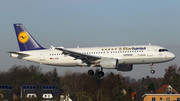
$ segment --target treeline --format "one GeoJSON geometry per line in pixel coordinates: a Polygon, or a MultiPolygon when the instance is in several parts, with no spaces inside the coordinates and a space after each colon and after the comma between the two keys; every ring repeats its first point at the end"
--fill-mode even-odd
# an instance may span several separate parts
{"type": "Polygon", "coordinates": [[[9,70],[5,72],[6,71],[1,71],[0,74],[0,83],[2,84],[6,84],[13,85],[14,89],[14,93],[17,95],[20,95],[20,89],[23,84],[57,84],[59,85],[60,83],[57,71],[56,70],[55,68],[53,71],[50,71],[46,73],[42,73],[42,68],[41,68],[38,66],[36,66],[32,65],[28,67],[19,65],[20,66],[15,65],[13,66],[9,69],[9,70]]]}
{"type": "Polygon", "coordinates": [[[17,95],[20,95],[20,88],[22,84],[53,84],[60,85],[58,86],[62,87],[65,85],[71,90],[70,95],[74,100],[81,101],[90,101],[88,100],[94,101],[92,100],[101,101],[130,101],[132,92],[137,92],[137,100],[140,101],[142,100],[142,95],[145,93],[152,93],[163,85],[165,84],[169,84],[178,92],[180,92],[180,68],[177,68],[177,65],[175,65],[169,66],[166,70],[165,68],[165,73],[163,78],[152,78],[148,76],[138,79],[140,80],[135,80],[134,78],[126,77],[122,76],[120,73],[116,74],[112,72],[106,73],[105,77],[99,78],[98,73],[99,69],[95,69],[95,75],[91,76],[90,76],[86,73],[78,73],[66,72],[64,76],[59,76],[55,67],[53,70],[46,73],[43,73],[41,67],[32,65],[28,67],[24,66],[17,66],[15,65],[7,71],[1,71],[0,74],[0,83],[3,84],[8,84],[13,85],[14,89],[14,93],[17,95]]]}

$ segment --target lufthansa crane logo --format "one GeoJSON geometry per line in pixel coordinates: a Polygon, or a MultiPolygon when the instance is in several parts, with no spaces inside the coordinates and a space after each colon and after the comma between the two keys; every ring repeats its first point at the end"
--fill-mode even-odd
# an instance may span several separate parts
{"type": "Polygon", "coordinates": [[[27,32],[23,31],[19,33],[18,38],[19,42],[21,43],[25,43],[29,40],[29,36],[28,36],[27,32]]]}

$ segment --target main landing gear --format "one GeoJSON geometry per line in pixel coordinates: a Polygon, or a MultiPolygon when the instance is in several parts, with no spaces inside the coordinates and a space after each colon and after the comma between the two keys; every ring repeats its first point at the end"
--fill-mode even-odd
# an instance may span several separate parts
{"type": "Polygon", "coordinates": [[[101,71],[98,72],[98,75],[99,77],[103,77],[104,76],[104,72],[102,71],[103,69],[101,66],[101,71]]]}
{"type": "Polygon", "coordinates": [[[153,70],[153,63],[150,63],[150,65],[151,71],[150,71],[153,75],[155,72],[155,70],[153,70]]]}
{"type": "Polygon", "coordinates": [[[88,71],[89,76],[90,75],[94,75],[94,71],[91,69],[89,70],[88,71]]]}
{"type": "MultiPolygon", "coordinates": [[[[102,70],[98,72],[98,76],[101,77],[105,76],[104,75],[104,73],[103,70],[102,72],[103,68],[100,69],[102,70]]],[[[88,71],[89,76],[90,75],[94,75],[94,72],[92,68],[89,70],[88,71]]]]}
{"type": "Polygon", "coordinates": [[[90,70],[88,70],[88,74],[90,75],[94,75],[94,73],[93,68],[92,70],[93,65],[90,65],[90,70]]]}

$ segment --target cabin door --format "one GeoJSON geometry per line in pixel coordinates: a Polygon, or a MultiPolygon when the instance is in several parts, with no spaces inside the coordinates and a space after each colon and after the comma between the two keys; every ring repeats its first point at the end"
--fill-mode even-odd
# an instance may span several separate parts
{"type": "Polygon", "coordinates": [[[148,48],[147,56],[153,56],[153,48],[154,47],[150,46],[148,48]]]}
{"type": "Polygon", "coordinates": [[[40,52],[40,61],[45,61],[45,52],[40,52]]]}

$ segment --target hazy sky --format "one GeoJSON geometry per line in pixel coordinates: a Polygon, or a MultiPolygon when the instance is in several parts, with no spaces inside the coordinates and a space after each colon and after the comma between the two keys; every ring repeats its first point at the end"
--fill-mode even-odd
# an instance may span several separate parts
{"type": "MultiPolygon", "coordinates": [[[[176,64],[179,68],[180,64],[180,56],[179,54],[180,48],[180,0],[175,0],[170,1],[168,0],[159,1],[151,0],[86,0],[28,0],[28,1],[22,0],[0,0],[0,35],[1,33],[0,42],[0,65],[0,71],[6,71],[14,65],[24,65],[28,66],[32,64],[37,65],[40,64],[28,62],[10,57],[6,51],[10,50],[13,51],[19,51],[19,49],[14,30],[13,25],[15,23],[22,23],[26,28],[33,36],[43,47],[50,48],[50,44],[56,47],[61,46],[66,47],[66,48],[79,46],[79,47],[102,46],[110,46],[133,45],[147,45],[150,43],[153,45],[159,45],[167,48],[176,55],[176,59],[170,62],[157,64],[154,65],[155,74],[151,74],[149,64],[143,65],[134,65],[133,71],[129,72],[122,72],[114,70],[104,70],[105,72],[112,71],[116,73],[120,73],[126,76],[134,77],[136,79],[148,76],[153,77],[163,77],[165,68],[166,69],[169,65],[176,64]]],[[[78,67],[74,68],[64,67],[56,67],[58,71],[59,75],[63,75],[65,71],[69,70],[73,72],[86,72],[90,69],[86,67],[81,69],[78,67]]],[[[43,68],[44,72],[51,70],[56,66],[39,65],[43,68]]]]}

